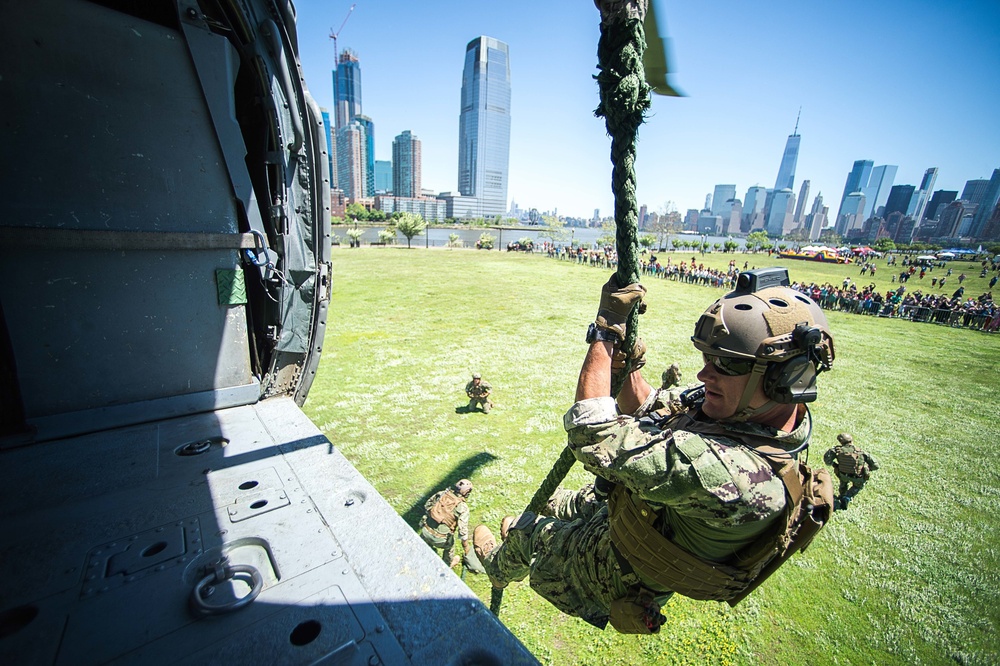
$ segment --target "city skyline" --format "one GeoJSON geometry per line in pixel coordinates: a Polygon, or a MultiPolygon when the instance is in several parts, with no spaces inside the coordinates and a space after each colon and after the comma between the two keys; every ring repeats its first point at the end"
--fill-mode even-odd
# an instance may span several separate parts
{"type": "MultiPolygon", "coordinates": [[[[953,8],[926,2],[865,4],[851,1],[815,7],[777,0],[765,17],[739,2],[724,1],[707,9],[668,4],[664,13],[670,37],[674,83],[688,96],[680,99],[655,96],[647,121],[640,129],[637,164],[639,203],[656,212],[670,199],[680,212],[700,206],[718,183],[735,183],[739,199],[754,185],[770,185],[782,158],[781,148],[802,106],[796,181],[811,180],[811,198],[822,192],[834,210],[852,164],[859,159],[900,167],[892,184],[919,184],[927,168],[939,168],[935,189],[960,190],[968,179],[988,179],[1000,162],[1000,131],[990,113],[1000,102],[1000,92],[987,79],[1000,60],[1000,44],[990,29],[1000,18],[1000,5],[982,2],[953,8]],[[742,48],[747,34],[782,35],[781,39],[756,41],[753,49],[742,48]],[[886,96],[887,87],[901,80],[910,82],[886,96]],[[821,32],[802,29],[810,24],[823,26],[821,32]],[[946,91],[962,90],[961,100],[946,91]]],[[[600,119],[594,119],[598,13],[589,3],[513,4],[500,7],[444,1],[434,13],[402,2],[361,3],[339,35],[339,47],[357,52],[365,67],[365,113],[383,128],[375,142],[375,159],[389,158],[392,138],[407,129],[422,138],[424,186],[436,192],[457,190],[458,107],[464,45],[481,34],[509,43],[512,76],[510,168],[507,202],[589,219],[595,207],[605,216],[611,213],[609,142],[600,119]]],[[[327,36],[329,27],[341,24],[351,3],[298,1],[299,41],[306,82],[322,107],[332,108],[329,82],[334,48],[327,36]]]]}

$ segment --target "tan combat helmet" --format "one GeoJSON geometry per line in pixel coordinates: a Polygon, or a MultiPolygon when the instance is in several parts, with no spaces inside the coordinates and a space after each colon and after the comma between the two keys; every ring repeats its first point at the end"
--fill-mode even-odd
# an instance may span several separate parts
{"type": "Polygon", "coordinates": [[[751,377],[744,391],[735,414],[729,420],[742,421],[772,408],[777,404],[812,402],[816,398],[815,379],[817,374],[832,367],[834,356],[833,339],[825,316],[819,306],[807,296],[786,286],[770,286],[756,291],[738,288],[719,299],[704,312],[698,321],[691,339],[697,349],[708,355],[722,357],[734,362],[744,361],[736,374],[750,373],[751,377]],[[749,409],[749,401],[760,382],[769,401],[759,408],[749,409]]]}
{"type": "Polygon", "coordinates": [[[472,379],[475,380],[481,380],[481,374],[477,372],[472,374],[472,379]]]}
{"type": "Polygon", "coordinates": [[[842,444],[848,444],[853,443],[853,437],[848,433],[839,433],[837,437],[838,442],[842,444]]]}
{"type": "Polygon", "coordinates": [[[472,482],[467,479],[460,479],[454,486],[454,491],[458,494],[463,497],[467,497],[472,492],[473,488],[472,482]]]}

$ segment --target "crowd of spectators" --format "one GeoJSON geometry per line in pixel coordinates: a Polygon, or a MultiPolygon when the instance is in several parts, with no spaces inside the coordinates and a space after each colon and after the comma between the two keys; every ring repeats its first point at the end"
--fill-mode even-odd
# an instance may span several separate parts
{"type": "MultiPolygon", "coordinates": [[[[904,270],[891,278],[898,286],[882,293],[873,282],[860,288],[849,276],[839,285],[794,282],[792,287],[808,295],[824,309],[863,315],[898,318],[996,332],[1000,326],[1000,304],[994,301],[992,290],[976,297],[966,296],[963,284],[967,276],[963,273],[957,277],[959,287],[952,294],[924,292],[920,289],[908,291],[906,285],[912,277],[921,280],[936,268],[945,270],[945,275],[932,279],[931,288],[943,290],[953,270],[943,262],[919,263],[903,258],[904,270]]],[[[739,268],[735,259],[731,259],[726,269],[709,268],[694,256],[676,263],[669,255],[664,262],[654,254],[644,254],[640,261],[641,274],[646,276],[712,287],[727,291],[734,288],[740,271],[749,269],[747,261],[739,268]]],[[[612,270],[617,267],[617,255],[613,246],[596,249],[572,248],[545,243],[543,247],[549,257],[612,270]]],[[[1000,277],[1000,266],[983,261],[980,277],[985,277],[990,270],[996,273],[989,284],[991,290],[1000,277]]],[[[861,275],[875,276],[877,268],[873,259],[860,262],[861,275]]],[[[886,266],[897,266],[897,257],[889,256],[886,266]]]]}

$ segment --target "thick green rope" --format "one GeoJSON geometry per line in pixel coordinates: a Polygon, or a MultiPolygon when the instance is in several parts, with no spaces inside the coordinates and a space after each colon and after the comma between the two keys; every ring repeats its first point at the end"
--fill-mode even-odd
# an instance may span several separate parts
{"type": "MultiPolygon", "coordinates": [[[[617,9],[602,8],[601,35],[598,46],[599,73],[597,78],[601,101],[594,115],[605,118],[607,130],[612,139],[611,159],[613,164],[612,187],[615,199],[616,249],[618,256],[617,278],[620,286],[639,282],[638,208],[636,196],[635,157],[637,132],[650,105],[650,89],[645,79],[642,58],[646,43],[642,19],[646,4],[641,0],[632,6],[643,5],[639,16],[622,17],[623,3],[609,2],[605,5],[617,5],[617,9]]],[[[570,448],[566,446],[527,506],[526,512],[540,513],[576,461],[570,448]]],[[[631,354],[637,337],[638,310],[634,308],[628,319],[626,337],[621,346],[631,354]]],[[[613,377],[611,395],[617,396],[630,370],[630,360],[626,367],[613,377]]],[[[493,588],[490,608],[498,616],[504,591],[493,588]]]]}

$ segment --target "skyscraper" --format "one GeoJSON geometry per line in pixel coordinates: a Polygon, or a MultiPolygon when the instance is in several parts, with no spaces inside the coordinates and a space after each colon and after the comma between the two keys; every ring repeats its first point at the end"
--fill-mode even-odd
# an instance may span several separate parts
{"type": "Polygon", "coordinates": [[[722,184],[715,186],[712,199],[711,210],[712,215],[724,215],[724,211],[728,212],[732,205],[727,206],[727,202],[735,199],[736,189],[736,184],[722,184]]]}
{"type": "Polygon", "coordinates": [[[408,130],[395,137],[392,145],[393,157],[392,163],[393,173],[394,195],[400,197],[421,197],[421,141],[408,130]]]}
{"type": "Polygon", "coordinates": [[[789,187],[774,192],[770,210],[767,217],[766,230],[768,235],[772,237],[779,237],[791,231],[795,195],[789,187]]]}
{"type": "Polygon", "coordinates": [[[898,212],[905,216],[910,207],[911,199],[915,197],[916,188],[912,185],[893,185],[887,199],[882,217],[887,220],[892,213],[898,212]]]}
{"type": "Polygon", "coordinates": [[[968,202],[976,205],[980,204],[984,196],[989,185],[990,181],[985,179],[974,179],[967,181],[959,198],[968,202]]]}
{"type": "Polygon", "coordinates": [[[986,227],[992,216],[995,207],[1000,199],[1000,168],[996,168],[993,172],[992,176],[980,201],[973,219],[972,225],[969,234],[972,238],[979,238],[983,236],[986,227]]]}
{"type": "Polygon", "coordinates": [[[803,221],[803,215],[810,189],[810,180],[806,179],[802,183],[799,194],[793,221],[796,226],[802,225],[803,221]]]}
{"type": "Polygon", "coordinates": [[[742,213],[742,219],[740,227],[741,233],[746,233],[756,229],[762,229],[764,226],[764,220],[763,213],[767,195],[766,188],[759,186],[754,186],[749,188],[746,195],[742,213]]]}
{"type": "Polygon", "coordinates": [[[937,218],[939,209],[942,205],[946,205],[956,200],[958,193],[957,191],[938,190],[933,193],[928,204],[925,209],[924,215],[924,219],[928,219],[932,220],[937,218]]]}
{"type": "Polygon", "coordinates": [[[491,37],[481,36],[467,43],[461,95],[459,134],[458,190],[463,197],[476,197],[479,216],[486,217],[501,215],[506,211],[510,136],[510,102],[511,88],[508,45],[491,37]]]}
{"type": "Polygon", "coordinates": [[[837,215],[838,219],[845,213],[845,205],[847,202],[848,196],[856,192],[861,192],[868,184],[873,164],[873,160],[856,160],[850,173],[848,174],[837,215]]]}
{"type": "Polygon", "coordinates": [[[935,184],[938,172],[938,168],[929,168],[925,172],[915,198],[911,203],[912,210],[908,210],[906,213],[918,222],[922,219],[935,184]]]}
{"type": "Polygon", "coordinates": [[[346,125],[362,112],[361,73],[359,58],[351,49],[346,49],[340,54],[338,63],[334,74],[335,96],[335,116],[336,126],[338,130],[346,125]]]}
{"type": "Polygon", "coordinates": [[[800,137],[797,131],[798,121],[797,117],[795,128],[792,134],[788,136],[785,148],[778,172],[774,189],[776,193],[784,188],[793,189],[794,185],[795,172],[800,142],[800,137]]]}
{"type": "Polygon", "coordinates": [[[862,189],[866,199],[864,214],[864,220],[880,215],[879,209],[884,207],[889,195],[898,167],[894,165],[881,165],[873,168],[867,187],[862,189]]]}
{"type": "Polygon", "coordinates": [[[846,236],[848,232],[861,227],[866,219],[864,216],[864,210],[866,207],[866,196],[860,191],[856,191],[847,195],[841,205],[841,213],[838,215],[835,227],[835,234],[842,236],[846,236]]]}

